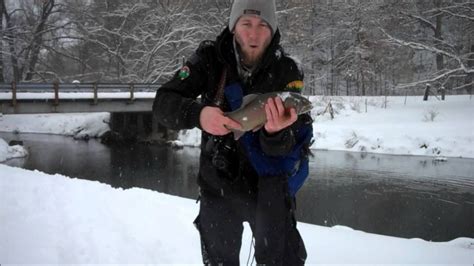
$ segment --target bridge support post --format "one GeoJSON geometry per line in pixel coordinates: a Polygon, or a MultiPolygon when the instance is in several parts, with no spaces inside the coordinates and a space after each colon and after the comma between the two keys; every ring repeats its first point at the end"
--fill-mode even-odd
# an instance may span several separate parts
{"type": "Polygon", "coordinates": [[[53,83],[54,95],[54,101],[53,105],[56,106],[60,105],[59,104],[59,83],[60,82],[56,81],[53,83]]]}
{"type": "Polygon", "coordinates": [[[145,128],[145,124],[144,120],[145,116],[143,113],[137,113],[136,118],[136,127],[138,138],[143,137],[147,135],[147,129],[145,128]]]}
{"type": "Polygon", "coordinates": [[[93,104],[96,105],[98,104],[98,94],[97,83],[94,82],[93,85],[93,93],[94,95],[93,104]]]}
{"type": "Polygon", "coordinates": [[[153,139],[159,139],[163,138],[163,134],[160,134],[159,131],[159,126],[158,119],[154,113],[152,112],[151,135],[149,136],[153,139]]]}
{"type": "Polygon", "coordinates": [[[16,107],[17,101],[17,92],[16,81],[12,81],[11,87],[12,91],[12,106],[15,107],[16,107]]]}
{"type": "Polygon", "coordinates": [[[135,91],[134,85],[132,82],[129,86],[130,96],[130,102],[133,102],[134,100],[134,89],[135,91]]]}
{"type": "Polygon", "coordinates": [[[176,137],[164,127],[160,127],[156,118],[152,112],[139,112],[135,113],[111,113],[110,124],[110,128],[113,133],[121,139],[126,140],[151,141],[164,142],[171,138],[175,139],[176,137]]]}

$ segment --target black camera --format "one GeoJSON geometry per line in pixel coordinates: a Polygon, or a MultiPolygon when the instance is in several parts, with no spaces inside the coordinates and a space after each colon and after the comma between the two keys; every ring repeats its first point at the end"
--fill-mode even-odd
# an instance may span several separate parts
{"type": "Polygon", "coordinates": [[[209,149],[212,153],[212,164],[218,169],[222,171],[228,171],[231,163],[231,158],[235,157],[235,150],[236,152],[234,140],[230,137],[227,136],[223,137],[217,137],[213,136],[209,141],[210,147],[209,149]]]}

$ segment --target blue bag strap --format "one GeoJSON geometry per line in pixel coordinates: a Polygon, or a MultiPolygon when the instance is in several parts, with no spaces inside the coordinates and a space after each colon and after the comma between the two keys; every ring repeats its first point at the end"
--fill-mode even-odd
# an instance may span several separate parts
{"type": "MultiPolygon", "coordinates": [[[[307,178],[309,171],[309,163],[307,158],[302,158],[302,151],[304,144],[308,145],[313,137],[311,125],[306,125],[299,129],[295,137],[296,143],[291,152],[284,156],[269,156],[264,154],[260,145],[258,132],[246,132],[239,140],[247,154],[250,162],[259,176],[271,176],[282,175],[288,177],[289,192],[293,197],[307,178]]],[[[243,91],[240,83],[233,83],[226,86],[224,90],[224,95],[232,112],[241,106],[243,99],[243,91]]]]}
{"type": "Polygon", "coordinates": [[[225,97],[232,111],[236,110],[237,109],[242,105],[243,97],[243,91],[241,85],[238,83],[233,83],[225,87],[224,92],[225,97]]]}

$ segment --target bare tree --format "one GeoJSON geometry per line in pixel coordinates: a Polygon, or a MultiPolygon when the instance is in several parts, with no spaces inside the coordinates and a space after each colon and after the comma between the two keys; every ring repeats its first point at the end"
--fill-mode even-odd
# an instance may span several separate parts
{"type": "MultiPolygon", "coordinates": [[[[474,59],[474,20],[473,16],[474,4],[470,0],[400,1],[383,0],[370,2],[326,0],[277,0],[278,24],[282,34],[282,44],[289,53],[300,59],[305,73],[306,93],[361,95],[400,94],[429,83],[434,87],[446,87],[457,91],[472,90],[474,59]]],[[[145,0],[137,1],[115,0],[0,0],[0,81],[68,81],[76,79],[86,82],[162,82],[169,78],[204,39],[214,39],[227,24],[231,0],[206,0],[198,1],[176,0],[145,0]]]]}
{"type": "MultiPolygon", "coordinates": [[[[211,1],[197,5],[190,1],[153,1],[134,3],[127,1],[114,1],[110,3],[101,1],[94,1],[88,6],[83,6],[83,11],[76,14],[76,26],[82,41],[78,46],[83,47],[87,46],[88,57],[94,57],[86,63],[98,71],[94,75],[88,77],[98,80],[125,82],[157,82],[163,80],[173,74],[182,63],[182,58],[189,55],[197,46],[202,39],[208,38],[221,30],[224,23],[223,19],[228,9],[211,1]]],[[[80,51],[84,51],[81,47],[80,51]]]]}
{"type": "Polygon", "coordinates": [[[36,73],[37,66],[40,59],[41,49],[44,48],[44,37],[59,29],[56,24],[50,23],[51,18],[59,9],[61,5],[57,4],[54,0],[34,1],[6,2],[6,0],[0,0],[2,15],[2,40],[6,42],[9,48],[8,50],[2,49],[2,55],[3,75],[5,75],[5,66],[8,65],[12,68],[12,80],[19,81],[23,80],[27,81],[31,80],[36,73]],[[7,64],[5,55],[9,56],[10,61],[7,64]],[[3,24],[4,19],[6,25],[3,24]]]}
{"type": "Polygon", "coordinates": [[[428,52],[432,54],[436,63],[436,68],[428,71],[424,78],[399,85],[398,88],[406,88],[413,87],[430,83],[440,88],[452,87],[452,89],[457,89],[466,87],[469,83],[456,86],[454,80],[470,80],[466,77],[473,75],[474,70],[470,62],[472,39],[464,36],[473,36],[474,24],[474,4],[470,1],[437,1],[432,2],[419,2],[409,10],[399,12],[407,18],[406,23],[413,25],[413,22],[421,25],[422,30],[420,34],[405,34],[398,32],[390,32],[385,29],[382,29],[388,41],[397,46],[407,47],[418,52],[428,52]]]}

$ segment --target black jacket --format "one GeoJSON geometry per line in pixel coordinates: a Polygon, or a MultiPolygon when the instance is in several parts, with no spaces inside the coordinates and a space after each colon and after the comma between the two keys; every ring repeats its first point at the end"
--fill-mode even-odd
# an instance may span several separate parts
{"type": "MultiPolygon", "coordinates": [[[[213,105],[219,82],[225,65],[227,67],[226,84],[240,82],[244,95],[255,93],[263,93],[275,91],[295,91],[294,87],[288,86],[292,81],[303,81],[303,74],[296,62],[285,53],[279,44],[280,38],[280,32],[276,31],[271,42],[264,55],[261,62],[253,72],[252,76],[246,83],[240,80],[238,73],[233,44],[233,35],[227,28],[213,41],[203,41],[197,50],[185,64],[189,69],[189,77],[182,79],[177,71],[175,76],[158,90],[153,106],[153,111],[160,123],[169,128],[178,130],[200,127],[199,116],[202,109],[207,105],[213,105]]],[[[222,137],[213,136],[203,131],[202,134],[200,164],[198,182],[202,190],[216,194],[220,194],[248,192],[252,193],[257,190],[258,177],[239,146],[232,138],[232,134],[222,137]],[[226,167],[219,170],[213,160],[217,158],[224,158],[226,167]]],[[[261,129],[259,140],[263,150],[267,155],[274,156],[283,155],[291,150],[295,142],[294,133],[302,123],[311,123],[311,118],[307,115],[300,115],[297,122],[290,127],[276,134],[269,136],[261,129]]],[[[228,111],[228,107],[223,105],[224,111],[228,111]]]]}

